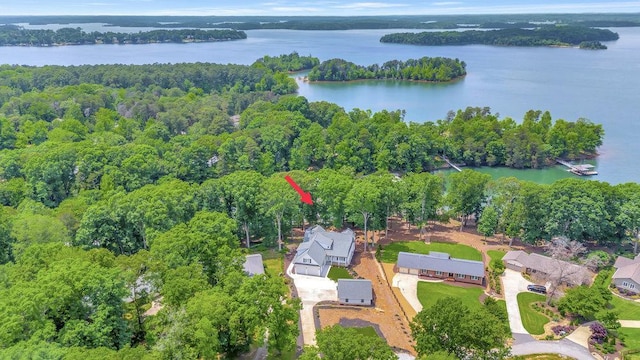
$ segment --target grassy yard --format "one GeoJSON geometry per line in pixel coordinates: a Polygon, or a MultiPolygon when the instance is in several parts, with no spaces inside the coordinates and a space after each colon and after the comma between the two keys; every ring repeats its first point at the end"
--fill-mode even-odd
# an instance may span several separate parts
{"type": "Polygon", "coordinates": [[[339,278],[340,279],[351,279],[353,278],[350,274],[345,268],[336,266],[332,266],[329,271],[328,275],[326,276],[332,280],[337,282],[339,278]]]}
{"type": "Polygon", "coordinates": [[[640,328],[620,328],[619,331],[625,338],[625,342],[624,340],[625,346],[629,349],[640,349],[640,328]]]}
{"type": "Polygon", "coordinates": [[[517,294],[518,305],[524,328],[530,333],[534,335],[539,335],[544,333],[544,325],[551,321],[547,317],[534,310],[530,304],[536,302],[545,301],[545,296],[538,294],[527,292],[517,294]]]}
{"type": "MultiPolygon", "coordinates": [[[[628,300],[626,300],[614,295],[611,301],[612,309],[610,309],[618,312],[620,320],[640,320],[640,303],[628,300]]],[[[600,284],[608,288],[611,282],[611,277],[613,274],[613,269],[608,269],[599,272],[593,284],[600,284]]]]}
{"type": "Polygon", "coordinates": [[[399,252],[409,252],[413,253],[426,254],[431,251],[450,253],[451,257],[464,259],[482,261],[482,256],[480,251],[469,246],[460,244],[444,243],[433,242],[429,244],[419,241],[410,241],[408,242],[394,242],[383,247],[381,257],[381,261],[387,263],[395,263],[399,252]]]}
{"type": "Polygon", "coordinates": [[[506,253],[505,251],[499,250],[488,250],[487,253],[490,258],[490,262],[492,260],[501,260],[502,258],[506,253]]]}
{"type": "Polygon", "coordinates": [[[418,298],[424,308],[428,308],[434,305],[438,299],[449,297],[455,297],[461,299],[462,303],[471,309],[479,309],[482,305],[479,300],[480,295],[484,292],[479,288],[466,288],[454,286],[444,283],[419,282],[418,285],[417,292],[418,298]]]}
{"type": "Polygon", "coordinates": [[[365,327],[352,327],[352,329],[356,330],[359,334],[370,337],[378,337],[378,335],[374,328],[372,326],[369,326],[365,327]]]}
{"type": "Polygon", "coordinates": [[[281,273],[284,273],[284,266],[283,259],[281,258],[274,258],[270,259],[264,259],[263,262],[264,263],[267,274],[274,276],[280,276],[281,273]]]}

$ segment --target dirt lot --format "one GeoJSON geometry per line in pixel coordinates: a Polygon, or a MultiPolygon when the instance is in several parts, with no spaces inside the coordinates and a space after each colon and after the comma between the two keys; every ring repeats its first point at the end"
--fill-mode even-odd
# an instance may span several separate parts
{"type": "Polygon", "coordinates": [[[352,263],[354,269],[358,275],[372,281],[375,301],[375,307],[348,307],[344,306],[327,308],[320,307],[318,310],[321,327],[329,326],[353,319],[357,319],[379,325],[379,329],[390,346],[410,352],[415,354],[408,322],[404,314],[382,274],[379,267],[372,254],[368,253],[357,252],[352,263]]]}

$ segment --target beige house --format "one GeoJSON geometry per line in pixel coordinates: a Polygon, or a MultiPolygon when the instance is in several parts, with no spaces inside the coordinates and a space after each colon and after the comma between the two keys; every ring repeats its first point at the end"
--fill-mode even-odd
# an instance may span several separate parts
{"type": "Polygon", "coordinates": [[[640,293],[640,255],[638,255],[633,259],[620,256],[616,259],[614,266],[617,269],[612,278],[612,281],[618,289],[625,290],[636,294],[640,293]]]}
{"type": "Polygon", "coordinates": [[[590,284],[594,275],[585,267],[565,261],[534,253],[529,254],[523,251],[508,251],[502,259],[506,268],[510,269],[544,279],[554,278],[563,280],[561,282],[569,286],[576,286],[586,284],[590,284]]]}

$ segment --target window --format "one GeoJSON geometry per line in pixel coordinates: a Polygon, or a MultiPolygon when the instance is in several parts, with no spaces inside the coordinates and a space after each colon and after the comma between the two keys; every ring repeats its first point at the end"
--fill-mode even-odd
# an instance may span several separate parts
{"type": "Polygon", "coordinates": [[[471,280],[477,280],[481,279],[477,276],[471,276],[471,278],[470,276],[471,280]]]}
{"type": "Polygon", "coordinates": [[[442,274],[442,272],[440,271],[435,271],[435,275],[441,276],[442,274]]]}
{"type": "Polygon", "coordinates": [[[361,299],[361,303],[364,303],[364,299],[361,299]]]}
{"type": "Polygon", "coordinates": [[[311,263],[311,259],[307,258],[303,258],[303,263],[311,264],[309,263],[311,263]]]}
{"type": "Polygon", "coordinates": [[[635,289],[635,285],[632,283],[630,283],[629,286],[630,289],[635,289]]]}
{"type": "Polygon", "coordinates": [[[622,286],[627,287],[628,287],[629,283],[628,285],[628,282],[624,281],[622,284],[622,286]]]}
{"type": "Polygon", "coordinates": [[[464,279],[465,277],[465,275],[463,274],[457,274],[457,278],[461,278],[464,279]]]}

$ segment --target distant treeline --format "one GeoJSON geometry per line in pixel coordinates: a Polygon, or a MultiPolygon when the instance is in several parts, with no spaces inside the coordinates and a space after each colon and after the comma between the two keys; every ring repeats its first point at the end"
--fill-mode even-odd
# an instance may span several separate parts
{"type": "Polygon", "coordinates": [[[131,33],[107,32],[86,32],[79,28],[62,28],[57,30],[31,29],[25,29],[21,27],[12,25],[2,25],[0,29],[0,46],[37,46],[70,45],[115,44],[134,44],[167,43],[202,42],[224,41],[246,39],[246,32],[235,30],[201,30],[197,29],[155,30],[143,32],[131,33]]]}
{"type": "Polygon", "coordinates": [[[266,29],[319,30],[380,29],[451,29],[463,26],[471,28],[512,28],[517,27],[528,28],[546,24],[567,24],[597,27],[629,27],[640,26],[637,14],[541,14],[453,15],[356,16],[352,17],[332,16],[315,16],[311,17],[289,16],[47,16],[0,16],[0,23],[8,24],[15,23],[28,23],[34,25],[61,24],[104,23],[116,26],[133,27],[180,28],[223,28],[241,30],[266,29]]]}
{"type": "Polygon", "coordinates": [[[386,43],[396,43],[420,45],[463,45],[476,44],[510,46],[557,46],[578,45],[583,42],[613,41],[619,38],[618,34],[606,29],[598,29],[579,26],[545,26],[534,29],[506,29],[482,31],[475,30],[463,31],[424,32],[416,33],[397,33],[384,35],[379,41],[386,43]]]}
{"type": "Polygon", "coordinates": [[[309,81],[346,81],[364,79],[382,79],[435,81],[438,82],[449,81],[466,75],[466,66],[465,62],[458,59],[454,59],[439,57],[424,57],[419,59],[409,59],[405,61],[394,60],[386,62],[381,66],[377,64],[366,66],[360,66],[342,59],[333,59],[323,62],[312,69],[308,75],[309,81]]]}

